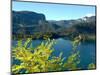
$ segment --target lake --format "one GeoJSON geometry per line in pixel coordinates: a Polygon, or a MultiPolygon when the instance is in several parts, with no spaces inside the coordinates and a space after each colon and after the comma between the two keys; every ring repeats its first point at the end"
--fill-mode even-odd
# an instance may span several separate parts
{"type": "MultiPolygon", "coordinates": [[[[96,52],[96,43],[94,42],[83,42],[78,46],[77,50],[81,51],[80,52],[80,63],[81,64],[77,65],[83,69],[87,69],[88,64],[92,63],[96,63],[96,54],[95,56],[96,52]]],[[[64,52],[63,53],[62,57],[65,57],[67,60],[67,57],[71,54],[72,50],[72,44],[70,40],[62,39],[64,38],[60,38],[55,40],[58,42],[53,46],[53,47],[55,51],[52,53],[52,55],[59,56],[60,52],[64,52]]],[[[33,47],[35,47],[39,45],[43,40],[33,40],[32,43],[33,47]]],[[[18,41],[12,41],[12,46],[15,46],[17,42],[18,41]]]]}

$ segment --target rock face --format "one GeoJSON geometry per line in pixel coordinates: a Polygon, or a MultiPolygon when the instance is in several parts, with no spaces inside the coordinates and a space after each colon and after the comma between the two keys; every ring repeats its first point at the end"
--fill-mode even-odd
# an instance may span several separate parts
{"type": "Polygon", "coordinates": [[[46,21],[45,15],[43,14],[33,12],[29,11],[12,11],[12,19],[13,29],[13,33],[16,34],[21,32],[19,31],[23,31],[28,33],[28,32],[32,32],[29,30],[32,30],[33,27],[38,25],[42,22],[46,21]],[[27,30],[25,30],[25,29],[26,29],[27,30]],[[23,29],[24,29],[24,30],[23,30],[23,29]]]}
{"type": "Polygon", "coordinates": [[[38,24],[38,23],[41,19],[42,21],[46,20],[45,15],[44,14],[34,13],[36,12],[24,11],[13,11],[13,23],[18,24],[22,24],[22,23],[26,25],[38,24]]]}

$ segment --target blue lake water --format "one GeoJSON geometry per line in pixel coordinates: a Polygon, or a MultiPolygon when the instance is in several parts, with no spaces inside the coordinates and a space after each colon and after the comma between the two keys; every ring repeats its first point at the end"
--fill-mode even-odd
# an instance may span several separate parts
{"type": "MultiPolygon", "coordinates": [[[[84,42],[80,44],[77,49],[78,50],[80,51],[80,62],[79,67],[83,68],[81,69],[86,69],[88,65],[88,64],[92,63],[96,63],[95,59],[96,61],[96,54],[95,56],[96,52],[95,54],[96,50],[96,47],[95,42],[84,42]]],[[[72,44],[70,40],[67,40],[60,38],[55,40],[58,42],[53,46],[53,47],[55,51],[52,53],[52,55],[59,56],[60,52],[64,52],[63,53],[62,57],[66,57],[67,60],[67,57],[71,54],[72,50],[72,44]]],[[[32,44],[34,48],[35,47],[37,46],[42,42],[44,41],[42,40],[33,40],[32,44]]],[[[13,41],[12,43],[13,47],[15,45],[17,41],[13,41]]]]}

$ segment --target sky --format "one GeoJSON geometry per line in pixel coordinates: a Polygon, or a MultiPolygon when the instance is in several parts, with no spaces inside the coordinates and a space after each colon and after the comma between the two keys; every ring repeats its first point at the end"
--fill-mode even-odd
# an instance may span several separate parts
{"type": "Polygon", "coordinates": [[[81,18],[85,16],[88,16],[89,17],[93,15],[94,17],[95,13],[95,6],[91,6],[77,5],[62,4],[52,4],[42,3],[28,2],[21,2],[13,1],[12,4],[12,10],[17,11],[31,11],[39,13],[41,13],[45,14],[47,20],[63,20],[76,19],[81,18]]]}

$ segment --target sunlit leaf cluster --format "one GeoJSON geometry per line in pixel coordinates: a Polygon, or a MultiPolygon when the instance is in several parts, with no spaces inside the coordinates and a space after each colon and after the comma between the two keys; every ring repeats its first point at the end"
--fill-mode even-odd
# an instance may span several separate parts
{"type": "MultiPolygon", "coordinates": [[[[12,47],[12,60],[13,58],[12,62],[14,62],[14,60],[18,60],[21,62],[18,64],[12,64],[12,73],[16,74],[27,73],[43,72],[59,71],[72,70],[76,70],[81,69],[78,66],[78,65],[80,62],[80,60],[79,55],[80,55],[79,51],[77,51],[78,42],[76,40],[72,42],[73,49],[72,52],[68,58],[66,60],[63,56],[62,58],[63,53],[62,52],[58,55],[60,56],[53,56],[52,53],[54,52],[53,45],[55,45],[57,43],[56,40],[52,39],[51,41],[50,39],[46,40],[36,47],[34,48],[32,45],[32,40],[31,38],[27,38],[29,39],[22,41],[24,40],[20,40],[18,41],[16,46],[14,47],[12,47]]],[[[91,67],[94,68],[94,66],[95,65],[91,64],[89,66],[90,69],[91,67]]]]}

